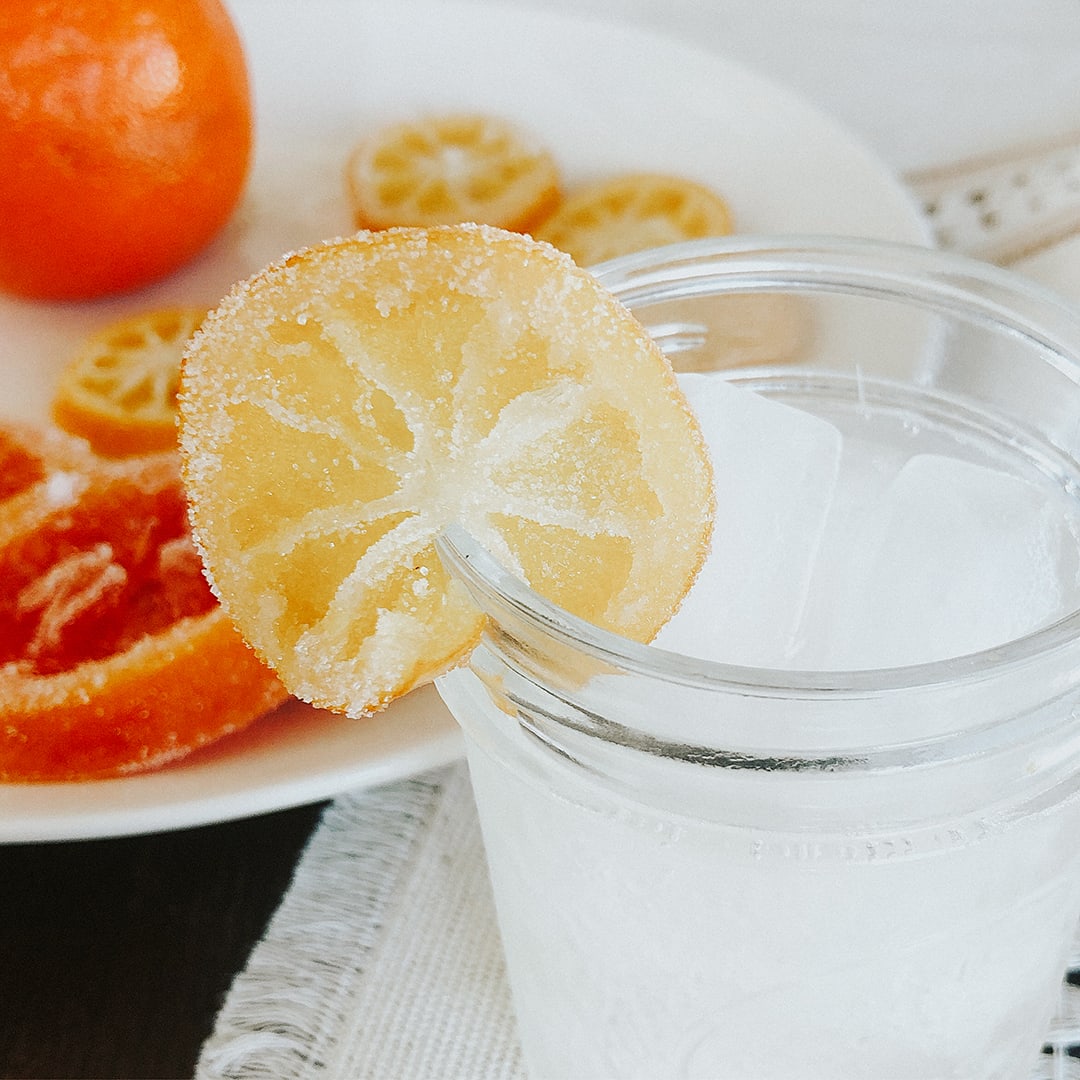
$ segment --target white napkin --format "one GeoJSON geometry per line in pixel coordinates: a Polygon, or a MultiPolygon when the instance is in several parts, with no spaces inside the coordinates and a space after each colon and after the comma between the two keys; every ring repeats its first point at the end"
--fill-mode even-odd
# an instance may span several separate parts
{"type": "Polygon", "coordinates": [[[317,1075],[333,1080],[376,1078],[515,1080],[523,1075],[475,809],[464,762],[407,781],[338,798],[327,810],[297,866],[293,882],[243,972],[235,980],[201,1056],[196,1075],[199,1080],[296,1080],[317,1075]]]}
{"type": "MultiPolygon", "coordinates": [[[[329,807],[298,864],[289,892],[229,993],[198,1064],[196,1080],[291,1080],[318,1075],[330,1080],[516,1080],[524,1075],[501,957],[480,834],[465,765],[461,763],[408,781],[342,797],[329,807]]],[[[998,257],[1080,303],[1080,236],[1069,234],[1072,201],[1080,212],[1080,181],[1073,191],[1073,166],[1080,171],[1080,155],[1071,152],[1068,168],[1053,168],[1028,182],[1038,198],[1018,200],[1014,162],[994,162],[971,169],[912,178],[944,245],[998,257]]],[[[1078,1073],[1065,1048],[1080,1043],[1080,989],[1064,984],[1060,1010],[1047,1037],[1051,1050],[1033,1064],[1032,1080],[1058,1080],[1078,1073]]],[[[1080,970],[1080,941],[1072,963],[1080,970]]]]}

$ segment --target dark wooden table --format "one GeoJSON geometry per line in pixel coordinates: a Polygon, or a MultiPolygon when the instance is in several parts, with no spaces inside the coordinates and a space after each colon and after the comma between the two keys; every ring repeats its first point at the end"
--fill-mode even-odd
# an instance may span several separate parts
{"type": "Polygon", "coordinates": [[[0,846],[0,1077],[24,1080],[95,1078],[99,1080],[178,1080],[192,1076],[201,1043],[211,1032],[215,1016],[236,972],[241,969],[288,885],[296,860],[324,808],[319,804],[224,824],[147,836],[63,843],[0,846]]]}

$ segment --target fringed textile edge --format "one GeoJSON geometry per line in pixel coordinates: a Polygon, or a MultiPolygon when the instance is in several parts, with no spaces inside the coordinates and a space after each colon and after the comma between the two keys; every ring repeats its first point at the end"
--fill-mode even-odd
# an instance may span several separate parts
{"type": "Polygon", "coordinates": [[[362,971],[377,941],[384,913],[408,867],[411,851],[435,811],[448,770],[444,769],[391,786],[341,797],[327,808],[294,871],[293,881],[246,966],[233,982],[212,1034],[203,1047],[196,1069],[196,1080],[299,1080],[324,1072],[333,1053],[336,1034],[348,1026],[340,1011],[350,1003],[346,987],[362,971]]]}

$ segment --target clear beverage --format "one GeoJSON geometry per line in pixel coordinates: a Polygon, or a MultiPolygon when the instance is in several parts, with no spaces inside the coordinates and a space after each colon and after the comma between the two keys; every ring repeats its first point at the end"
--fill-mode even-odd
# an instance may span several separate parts
{"type": "MultiPolygon", "coordinates": [[[[982,271],[935,256],[840,246],[813,251],[716,247],[640,260],[610,274],[660,340],[687,342],[709,321],[701,309],[735,280],[822,294],[819,343],[835,350],[837,326],[865,342],[872,326],[910,367],[890,380],[816,367],[748,374],[737,380],[779,408],[792,405],[840,431],[840,447],[811,430],[787,457],[789,469],[826,477],[821,500],[808,499],[788,531],[804,543],[779,545],[755,496],[795,501],[810,480],[783,475],[784,454],[762,454],[762,476],[731,490],[719,516],[761,529],[719,553],[723,567],[696,607],[693,595],[658,642],[680,652],[626,643],[551,609],[454,531],[443,542],[444,557],[491,615],[490,630],[466,669],[442,678],[439,689],[463,727],[523,1045],[531,1077],[695,1077],[931,1080],[1028,1077],[1053,1010],[1080,899],[1080,679],[1076,488],[1076,374],[1062,338],[1080,346],[1080,323],[1051,303],[1030,335],[1002,315],[1036,303],[1023,289],[1003,308],[1011,282],[991,273],[992,303],[973,281],[982,271]],[[849,301],[858,291],[889,310],[867,320],[849,301]],[[709,618],[736,625],[710,638],[709,618]],[[934,532],[959,502],[955,522],[934,532]]],[[[755,413],[746,422],[764,438],[765,420],[755,413]]]]}

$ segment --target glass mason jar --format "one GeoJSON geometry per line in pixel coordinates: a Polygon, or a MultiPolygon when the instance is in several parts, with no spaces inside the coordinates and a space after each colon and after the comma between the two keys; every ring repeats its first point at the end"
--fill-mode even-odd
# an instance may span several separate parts
{"type": "MultiPolygon", "coordinates": [[[[463,729],[526,1062],[531,1077],[685,1077],[927,1080],[1028,1077],[1053,1011],[1080,903],[1080,618],[1072,591],[1065,607],[1033,631],[976,652],[902,667],[830,670],[737,666],[633,643],[584,623],[541,599],[460,531],[451,528],[439,541],[443,560],[491,618],[468,666],[441,677],[438,689],[463,729]]],[[[1069,518],[1076,510],[1080,462],[1080,313],[1017,276],[943,253],[865,240],[708,240],[644,253],[597,267],[596,274],[638,316],[679,368],[700,369],[784,353],[782,366],[739,368],[726,377],[888,441],[916,436],[1044,486],[1069,518]],[[769,342],[779,324],[800,328],[769,342]]],[[[996,542],[993,519],[986,521],[984,544],[996,542]]]]}

